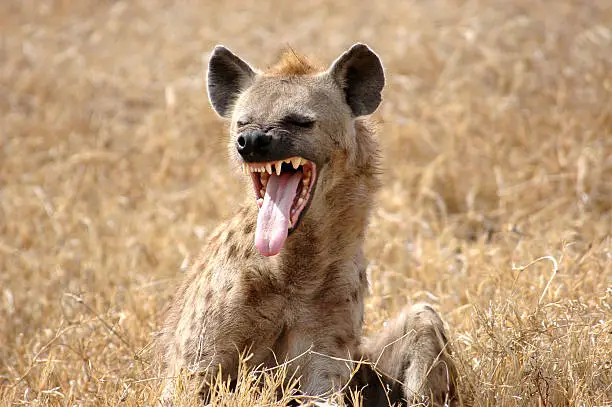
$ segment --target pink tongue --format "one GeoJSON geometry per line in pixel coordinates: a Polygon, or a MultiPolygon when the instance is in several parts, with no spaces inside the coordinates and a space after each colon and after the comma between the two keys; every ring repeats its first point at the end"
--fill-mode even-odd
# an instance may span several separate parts
{"type": "Polygon", "coordinates": [[[255,236],[255,245],[262,255],[267,256],[273,256],[279,253],[287,237],[290,219],[290,210],[295,198],[297,192],[297,188],[302,176],[300,172],[293,173],[295,174],[286,173],[279,176],[275,175],[271,175],[268,181],[263,204],[259,211],[255,236]]]}

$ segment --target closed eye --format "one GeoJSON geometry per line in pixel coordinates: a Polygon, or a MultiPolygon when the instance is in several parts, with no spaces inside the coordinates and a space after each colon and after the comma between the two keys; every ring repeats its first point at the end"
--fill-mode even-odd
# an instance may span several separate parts
{"type": "Polygon", "coordinates": [[[314,119],[310,117],[298,115],[290,115],[283,118],[282,122],[287,125],[294,126],[302,128],[309,129],[313,127],[315,123],[314,119]]]}
{"type": "Polygon", "coordinates": [[[250,122],[246,121],[237,121],[236,125],[237,125],[238,128],[246,126],[250,124],[250,122]]]}

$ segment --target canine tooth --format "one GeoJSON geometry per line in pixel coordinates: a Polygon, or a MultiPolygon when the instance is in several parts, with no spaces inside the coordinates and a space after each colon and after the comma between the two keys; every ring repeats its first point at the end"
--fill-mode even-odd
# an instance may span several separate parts
{"type": "Polygon", "coordinates": [[[275,168],[276,170],[276,175],[279,176],[280,176],[282,169],[282,162],[278,163],[277,163],[275,168]]]}
{"type": "Polygon", "coordinates": [[[293,157],[292,159],[291,157],[291,162],[294,169],[297,169],[301,164],[302,159],[299,157],[293,157]]]}
{"type": "Polygon", "coordinates": [[[242,170],[244,175],[248,175],[250,171],[249,170],[248,164],[244,163],[242,165],[242,170]]]}
{"type": "Polygon", "coordinates": [[[268,174],[272,174],[272,165],[270,163],[266,163],[265,168],[266,166],[266,170],[268,174]]]}

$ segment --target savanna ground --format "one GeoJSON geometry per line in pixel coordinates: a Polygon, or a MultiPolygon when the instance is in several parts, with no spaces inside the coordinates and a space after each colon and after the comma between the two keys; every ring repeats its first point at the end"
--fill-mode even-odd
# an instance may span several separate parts
{"type": "MultiPolygon", "coordinates": [[[[241,176],[225,163],[224,126],[207,104],[202,73],[210,49],[221,42],[258,67],[270,65],[286,45],[328,63],[356,40],[370,44],[382,57],[388,77],[384,103],[377,113],[385,156],[385,182],[366,242],[372,291],[367,304],[367,331],[375,331],[403,305],[426,300],[441,312],[447,322],[458,367],[462,404],[480,406],[612,406],[612,4],[609,0],[509,1],[480,0],[380,1],[226,2],[143,0],[131,1],[0,1],[0,399],[3,405],[152,405],[161,387],[150,344],[177,279],[219,219],[232,215],[242,191],[241,176]]],[[[225,401],[231,406],[271,403],[270,392],[243,391],[225,401]]]]}

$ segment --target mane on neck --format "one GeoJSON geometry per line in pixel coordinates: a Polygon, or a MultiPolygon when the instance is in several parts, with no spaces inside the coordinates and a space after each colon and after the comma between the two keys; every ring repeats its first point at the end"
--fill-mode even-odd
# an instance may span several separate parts
{"type": "Polygon", "coordinates": [[[349,259],[362,249],[370,214],[374,204],[374,198],[381,184],[380,151],[378,142],[374,135],[374,125],[370,120],[361,118],[355,121],[355,135],[357,139],[357,150],[354,165],[345,165],[347,160],[337,160],[337,165],[330,164],[328,178],[325,182],[330,183],[324,190],[318,187],[314,194],[319,194],[300,226],[288,239],[285,254],[292,265],[297,261],[306,265],[314,261],[328,262],[349,259]],[[295,260],[299,257],[304,261],[295,260]]]}

